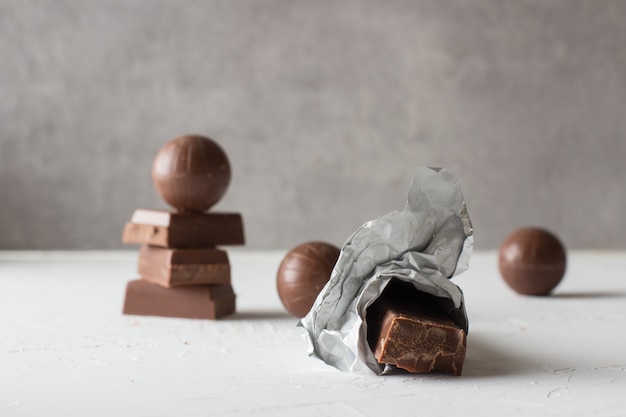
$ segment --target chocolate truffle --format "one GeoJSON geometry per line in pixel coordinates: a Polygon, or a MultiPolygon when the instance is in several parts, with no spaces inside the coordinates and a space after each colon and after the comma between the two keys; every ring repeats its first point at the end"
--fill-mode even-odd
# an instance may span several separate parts
{"type": "Polygon", "coordinates": [[[164,200],[179,211],[202,212],[208,209],[220,200],[226,191],[230,182],[231,174],[230,164],[225,153],[219,145],[209,138],[195,135],[189,135],[176,138],[166,143],[157,154],[154,161],[152,171],[152,179],[157,190],[164,200]]]}
{"type": "Polygon", "coordinates": [[[520,229],[510,234],[499,249],[499,268],[502,276],[507,284],[518,293],[526,295],[547,295],[562,280],[566,267],[566,253],[564,247],[557,237],[548,231],[540,228],[529,227],[520,229]]]}
{"type": "Polygon", "coordinates": [[[329,279],[332,271],[340,253],[340,249],[330,244],[323,242],[315,241],[301,244],[288,252],[280,264],[277,275],[277,288],[279,296],[285,308],[293,315],[301,318],[305,316],[311,308],[316,298],[329,279]]]}

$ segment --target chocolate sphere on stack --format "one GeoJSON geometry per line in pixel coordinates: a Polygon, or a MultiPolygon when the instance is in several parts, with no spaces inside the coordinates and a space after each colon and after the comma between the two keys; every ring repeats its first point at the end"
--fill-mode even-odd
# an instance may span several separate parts
{"type": "Polygon", "coordinates": [[[153,163],[152,176],[155,187],[163,199],[173,207],[182,212],[203,212],[217,203],[225,193],[229,185],[231,177],[230,165],[226,155],[220,146],[210,139],[199,136],[182,136],[165,144],[158,153],[153,163]]]}
{"type": "Polygon", "coordinates": [[[565,272],[566,266],[566,254],[564,246],[555,235],[545,229],[534,227],[528,227],[517,230],[507,237],[499,251],[499,268],[502,276],[507,284],[518,293],[525,295],[547,295],[559,284],[565,272]]]}
{"type": "Polygon", "coordinates": [[[153,163],[152,176],[155,187],[165,201],[174,207],[176,211],[137,209],[124,229],[122,242],[132,244],[142,244],[138,265],[139,279],[131,281],[127,284],[123,313],[130,314],[176,317],[216,319],[235,312],[235,296],[231,283],[231,270],[227,253],[218,247],[224,245],[238,245],[244,243],[243,222],[240,214],[208,211],[225,193],[230,182],[231,172],[228,158],[219,145],[209,138],[195,135],[177,137],[166,143],[158,153],[153,163]]]}
{"type": "Polygon", "coordinates": [[[339,248],[324,242],[315,241],[301,244],[288,252],[280,264],[277,275],[277,288],[279,296],[284,306],[292,315],[302,318],[307,314],[321,290],[328,281],[340,253],[339,248]]]}

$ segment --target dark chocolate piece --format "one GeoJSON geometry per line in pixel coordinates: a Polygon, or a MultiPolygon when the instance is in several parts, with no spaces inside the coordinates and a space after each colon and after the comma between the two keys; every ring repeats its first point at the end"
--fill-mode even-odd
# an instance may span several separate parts
{"type": "Polygon", "coordinates": [[[340,253],[339,247],[323,242],[307,242],[294,248],[287,253],[279,267],[277,275],[277,288],[279,296],[285,308],[293,315],[302,318],[308,313],[320,291],[328,281],[340,253]]]}
{"type": "Polygon", "coordinates": [[[565,272],[566,266],[566,255],[564,246],[555,235],[546,230],[539,228],[521,228],[509,235],[499,250],[499,268],[502,276],[507,284],[518,293],[526,295],[546,295],[559,284],[565,272]]]}
{"type": "Polygon", "coordinates": [[[244,234],[241,213],[219,213],[215,212],[203,213],[174,213],[165,211],[137,209],[131,218],[131,222],[127,223],[124,229],[122,241],[126,243],[136,243],[164,247],[185,248],[212,247],[218,245],[237,245],[244,244],[244,234]]]}
{"type": "Polygon", "coordinates": [[[154,316],[208,319],[217,319],[235,312],[235,295],[230,284],[216,285],[202,285],[182,287],[168,288],[142,280],[136,280],[128,282],[123,310],[123,314],[154,316]]]}
{"type": "Polygon", "coordinates": [[[141,248],[138,265],[138,271],[142,279],[167,287],[208,284],[230,284],[230,265],[226,251],[211,248],[201,249],[169,249],[145,245],[141,248]]]}
{"type": "Polygon", "coordinates": [[[225,153],[219,145],[209,138],[195,135],[177,137],[168,142],[160,149],[153,162],[152,176],[155,187],[163,199],[179,211],[188,211],[203,212],[211,207],[220,200],[228,188],[231,177],[231,171],[229,162],[225,153]]]}
{"type": "Polygon", "coordinates": [[[448,317],[449,300],[418,292],[413,288],[408,289],[404,284],[396,285],[392,282],[388,286],[393,287],[384,291],[380,298],[369,307],[367,313],[368,341],[378,363],[394,366],[415,373],[437,371],[461,376],[466,350],[466,333],[448,317]]]}

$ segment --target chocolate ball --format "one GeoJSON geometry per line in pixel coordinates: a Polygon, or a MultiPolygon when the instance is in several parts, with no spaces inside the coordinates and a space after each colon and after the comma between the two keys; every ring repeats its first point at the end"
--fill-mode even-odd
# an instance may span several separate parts
{"type": "Polygon", "coordinates": [[[277,275],[277,288],[279,296],[285,308],[293,315],[301,318],[307,314],[321,290],[328,281],[340,253],[340,249],[330,244],[323,242],[315,241],[301,244],[288,252],[280,264],[277,275]]]}
{"type": "Polygon", "coordinates": [[[564,247],[557,237],[548,231],[540,228],[529,227],[520,229],[510,234],[499,249],[499,268],[502,276],[507,284],[518,293],[526,295],[547,295],[561,280],[566,270],[566,253],[564,247]]]}
{"type": "Polygon", "coordinates": [[[229,162],[225,153],[219,145],[209,138],[195,135],[189,135],[176,138],[168,142],[163,146],[155,157],[152,169],[152,179],[157,190],[164,200],[179,211],[203,212],[218,202],[227,190],[231,177],[231,171],[229,162]]]}

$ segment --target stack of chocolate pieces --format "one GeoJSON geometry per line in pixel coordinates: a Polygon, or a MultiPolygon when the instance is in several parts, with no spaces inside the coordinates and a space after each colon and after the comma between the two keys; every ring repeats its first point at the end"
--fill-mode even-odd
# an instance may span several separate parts
{"type": "Polygon", "coordinates": [[[222,149],[211,139],[199,136],[182,136],[165,144],[154,160],[152,175],[155,186],[164,200],[177,210],[171,211],[137,209],[124,229],[122,241],[129,244],[142,244],[138,265],[139,279],[127,283],[123,314],[210,319],[217,319],[235,312],[235,295],[231,282],[231,270],[227,252],[219,248],[224,245],[239,245],[244,243],[243,221],[239,213],[211,212],[207,210],[220,200],[229,185],[231,173],[228,160],[222,149]]]}

